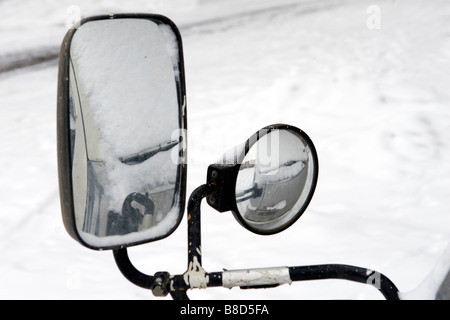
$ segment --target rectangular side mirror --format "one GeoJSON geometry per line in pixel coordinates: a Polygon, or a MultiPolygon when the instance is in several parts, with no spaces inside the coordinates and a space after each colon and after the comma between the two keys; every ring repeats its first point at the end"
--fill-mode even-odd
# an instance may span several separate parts
{"type": "Polygon", "coordinates": [[[181,221],[184,212],[186,181],[186,104],[183,59],[181,37],[177,28],[168,18],[157,15],[135,14],[119,14],[121,15],[92,17],[83,21],[78,28],[69,30],[61,47],[59,70],[57,117],[58,143],[58,163],[61,205],[64,224],[69,234],[83,245],[97,250],[122,248],[165,238],[175,230],[181,221]]]}

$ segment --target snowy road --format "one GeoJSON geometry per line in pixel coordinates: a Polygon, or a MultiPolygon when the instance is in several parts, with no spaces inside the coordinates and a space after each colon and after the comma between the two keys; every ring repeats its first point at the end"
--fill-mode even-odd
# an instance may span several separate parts
{"type": "MultiPolygon", "coordinates": [[[[285,2],[281,1],[281,5],[270,4],[270,6],[256,9],[252,7],[246,10],[241,9],[235,10],[226,10],[224,14],[217,15],[217,12],[212,19],[203,18],[197,18],[197,20],[183,23],[178,26],[185,36],[191,33],[197,34],[200,33],[212,33],[238,25],[242,26],[247,21],[260,17],[274,16],[285,13],[292,10],[305,14],[323,10],[340,4],[343,0],[323,0],[322,4],[318,5],[312,1],[308,1],[295,2],[289,1],[285,2]]],[[[2,63],[0,66],[0,73],[3,73],[43,63],[49,61],[57,59],[59,55],[60,44],[53,43],[50,47],[35,47],[29,48],[24,51],[22,47],[13,51],[5,50],[0,57],[2,63]]]]}
{"type": "MultiPolygon", "coordinates": [[[[229,214],[220,214],[203,205],[203,264],[207,271],[286,265],[290,266],[323,263],[345,263],[374,269],[387,275],[408,298],[430,298],[450,266],[450,140],[450,94],[448,90],[450,59],[450,5],[445,1],[379,1],[380,28],[373,24],[369,1],[287,1],[281,7],[269,1],[241,1],[239,6],[219,1],[207,4],[202,1],[194,1],[182,11],[168,5],[160,8],[180,26],[184,44],[188,102],[188,195],[205,180],[207,166],[233,146],[242,142],[255,131],[268,124],[282,122],[298,126],[311,136],[318,150],[320,164],[319,185],[309,209],[293,227],[279,235],[264,237],[251,234],[238,225],[229,214]]],[[[0,74],[0,299],[153,299],[151,293],[127,283],[115,266],[111,252],[96,252],[83,248],[66,234],[60,216],[56,159],[56,62],[49,62],[0,74]]],[[[326,281],[291,285],[269,290],[250,291],[217,289],[192,292],[192,298],[341,299],[381,299],[374,288],[340,281],[326,281]]],[[[131,258],[141,270],[150,274],[165,270],[179,274],[186,270],[186,232],[184,220],[176,232],[166,240],[130,249],[131,258]]],[[[41,12],[52,15],[48,22],[37,26],[52,35],[64,33],[65,12],[57,2],[49,1],[44,9],[27,0],[18,8],[25,12],[41,12]]],[[[62,37],[42,40],[31,38],[24,51],[58,46],[62,37]]],[[[0,19],[14,8],[10,0],[0,2],[0,19]]],[[[131,1],[123,11],[147,10],[141,1],[131,1]]],[[[107,8],[79,1],[80,7],[99,12],[107,8]]],[[[25,27],[17,30],[17,40],[27,39],[25,27]]],[[[10,53],[10,48],[2,43],[0,57],[10,53]]],[[[13,23],[5,17],[3,30],[13,23]]]]}

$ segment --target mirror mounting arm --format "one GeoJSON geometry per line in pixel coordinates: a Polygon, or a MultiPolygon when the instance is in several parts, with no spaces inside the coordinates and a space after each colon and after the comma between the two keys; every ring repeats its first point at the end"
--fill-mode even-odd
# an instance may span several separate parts
{"type": "Polygon", "coordinates": [[[114,258],[119,269],[126,279],[127,279],[134,284],[142,288],[147,289],[153,289],[155,281],[153,276],[150,276],[142,273],[134,267],[129,258],[128,253],[126,247],[121,249],[117,249],[113,250],[114,258]]]}
{"type": "Polygon", "coordinates": [[[188,205],[188,270],[182,275],[176,275],[172,276],[167,272],[159,272],[152,276],[147,275],[137,270],[131,262],[126,248],[116,249],[112,251],[117,265],[124,277],[134,284],[142,288],[151,290],[155,296],[165,296],[170,293],[174,300],[187,300],[189,299],[186,293],[187,290],[192,288],[222,286],[221,276],[221,272],[207,273],[203,270],[201,263],[201,241],[200,218],[200,207],[202,199],[211,194],[213,187],[205,184],[197,188],[191,195],[188,205]]]}
{"type": "Polygon", "coordinates": [[[202,199],[211,195],[213,188],[210,184],[205,184],[200,186],[192,192],[191,196],[188,203],[188,269],[191,263],[196,263],[201,266],[201,234],[200,211],[200,207],[202,199]]]}
{"type": "MultiPolygon", "coordinates": [[[[166,296],[169,292],[168,293],[170,274],[167,272],[157,272],[154,276],[150,276],[143,273],[136,269],[129,259],[128,253],[126,248],[112,250],[117,265],[124,277],[137,286],[142,288],[151,290],[155,296],[166,296]]],[[[183,299],[181,296],[177,299],[183,299]]]]}
{"type": "Polygon", "coordinates": [[[159,272],[152,276],[145,275],[136,269],[129,259],[126,248],[113,250],[114,257],[119,268],[123,275],[134,284],[140,287],[151,290],[155,296],[165,296],[169,293],[174,300],[189,300],[187,290],[197,288],[218,287],[222,286],[229,288],[238,286],[244,289],[273,287],[281,284],[299,281],[330,279],[342,279],[374,286],[388,300],[399,300],[399,292],[395,285],[384,275],[376,271],[349,265],[316,265],[258,269],[234,270],[208,273],[203,269],[202,264],[200,224],[201,212],[200,208],[202,199],[211,195],[215,190],[214,185],[206,184],[196,188],[189,199],[188,208],[188,269],[184,274],[171,276],[166,272],[159,272]]]}
{"type": "Polygon", "coordinates": [[[399,291],[393,282],[386,276],[376,271],[364,268],[348,265],[331,264],[327,265],[316,265],[293,267],[289,267],[289,274],[292,281],[322,280],[325,279],[338,279],[351,281],[374,286],[384,296],[386,300],[400,300],[399,291]]]}

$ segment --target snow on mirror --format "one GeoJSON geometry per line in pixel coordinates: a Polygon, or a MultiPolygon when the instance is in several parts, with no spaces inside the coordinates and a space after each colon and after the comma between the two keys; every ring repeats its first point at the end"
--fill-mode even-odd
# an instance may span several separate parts
{"type": "Polygon", "coordinates": [[[72,236],[83,244],[94,249],[108,249],[134,245],[163,238],[173,232],[180,223],[184,209],[185,189],[185,167],[183,149],[185,143],[184,84],[182,71],[181,44],[178,31],[170,21],[158,16],[132,17],[112,17],[107,19],[96,18],[85,22],[76,30],[72,30],[66,45],[66,56],[61,55],[60,70],[60,82],[64,82],[64,65],[67,65],[68,117],[70,153],[70,168],[67,179],[71,181],[72,197],[61,194],[62,200],[72,200],[73,206],[65,212],[63,203],[63,215],[66,228],[72,236]]]}
{"type": "Polygon", "coordinates": [[[237,210],[235,214],[240,222],[250,230],[260,234],[271,234],[279,232],[285,229],[295,222],[305,210],[313,194],[317,180],[318,170],[318,163],[315,149],[308,137],[302,131],[279,129],[281,130],[273,130],[259,138],[246,154],[239,168],[235,191],[237,210]]]}

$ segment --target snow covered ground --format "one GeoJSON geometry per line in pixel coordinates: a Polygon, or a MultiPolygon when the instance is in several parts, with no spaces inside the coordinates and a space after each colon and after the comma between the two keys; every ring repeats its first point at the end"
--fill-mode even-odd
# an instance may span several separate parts
{"type": "MultiPolygon", "coordinates": [[[[180,27],[184,46],[188,102],[188,195],[205,181],[207,167],[233,146],[241,143],[262,126],[275,123],[288,123],[303,129],[314,141],[319,155],[320,171],[317,189],[309,208],[297,223],[283,233],[269,237],[254,235],[242,228],[229,213],[219,214],[205,204],[202,208],[202,247],[204,268],[211,272],[226,269],[330,263],[350,264],[374,269],[388,276],[402,292],[402,297],[412,299],[431,299],[450,266],[450,61],[450,3],[446,0],[362,0],[300,0],[296,1],[218,0],[90,1],[61,1],[1,0],[0,5],[0,66],[12,63],[17,55],[55,54],[77,7],[82,16],[114,12],[152,12],[167,15],[180,27]]],[[[152,293],[128,283],[116,267],[111,252],[97,252],[82,247],[68,236],[63,226],[60,211],[56,157],[56,97],[57,61],[53,60],[0,74],[0,299],[154,299],[152,293]]],[[[191,291],[191,299],[378,299],[382,296],[373,287],[337,280],[289,284],[265,290],[215,289],[191,291]]],[[[136,267],[149,274],[164,270],[178,275],[187,269],[186,221],[185,217],[177,231],[165,240],[128,249],[136,267]]]]}

